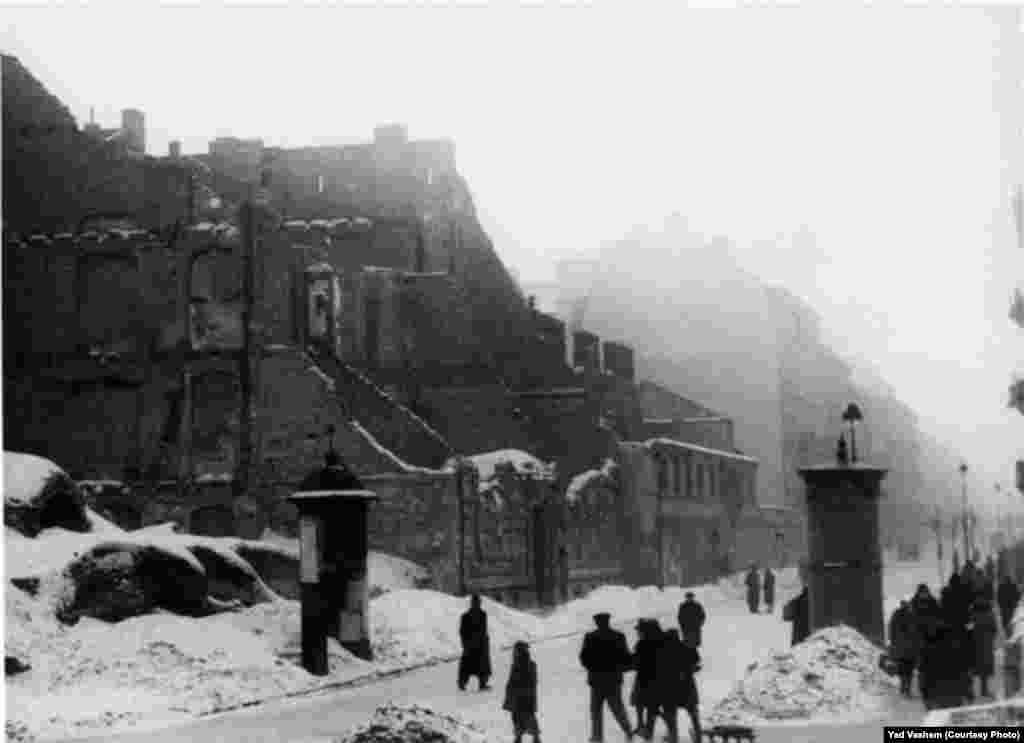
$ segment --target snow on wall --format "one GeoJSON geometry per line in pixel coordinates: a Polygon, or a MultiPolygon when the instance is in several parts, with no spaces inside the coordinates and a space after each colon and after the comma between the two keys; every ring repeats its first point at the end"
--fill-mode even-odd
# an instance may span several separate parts
{"type": "Polygon", "coordinates": [[[605,459],[601,469],[588,470],[575,476],[570,482],[565,494],[566,500],[570,502],[577,501],[585,489],[596,484],[609,481],[614,477],[618,467],[617,463],[611,459],[605,459]]]}
{"type": "Polygon", "coordinates": [[[62,471],[54,462],[36,455],[4,451],[4,462],[3,492],[5,501],[19,503],[30,503],[42,490],[48,478],[53,475],[62,471]]]}

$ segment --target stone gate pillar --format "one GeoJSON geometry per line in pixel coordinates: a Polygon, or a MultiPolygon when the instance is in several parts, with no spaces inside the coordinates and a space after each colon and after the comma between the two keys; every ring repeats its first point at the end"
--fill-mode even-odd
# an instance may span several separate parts
{"type": "Polygon", "coordinates": [[[888,470],[859,463],[839,464],[806,468],[799,471],[806,484],[808,555],[808,588],[811,633],[829,625],[847,624],[878,644],[884,646],[883,568],[879,526],[879,502],[882,480],[888,470]]]}

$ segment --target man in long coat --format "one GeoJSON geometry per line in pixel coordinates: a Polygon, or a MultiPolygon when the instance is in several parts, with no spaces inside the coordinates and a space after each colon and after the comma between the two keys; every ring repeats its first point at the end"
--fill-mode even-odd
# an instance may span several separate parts
{"type": "Polygon", "coordinates": [[[590,689],[591,743],[603,742],[603,720],[604,704],[608,705],[628,740],[632,740],[632,730],[622,697],[623,673],[632,666],[632,659],[624,634],[610,628],[610,613],[603,612],[593,615],[597,629],[586,634],[579,657],[581,664],[586,670],[590,689]]]}
{"type": "Polygon", "coordinates": [[[975,603],[972,612],[972,620],[973,628],[971,634],[974,652],[973,665],[974,674],[980,679],[980,695],[984,697],[990,697],[989,680],[995,673],[995,641],[998,631],[995,616],[990,603],[984,599],[975,603]]]}
{"type": "Polygon", "coordinates": [[[772,613],[774,608],[775,588],[775,577],[773,572],[770,568],[766,568],[764,572],[763,583],[763,591],[764,601],[768,613],[772,613]]]}
{"type": "Polygon", "coordinates": [[[899,607],[892,615],[889,625],[889,639],[890,655],[896,663],[902,694],[907,697],[911,696],[911,687],[914,670],[921,651],[921,645],[917,618],[913,615],[909,602],[902,600],[899,607]]]}
{"type": "Polygon", "coordinates": [[[696,601],[693,592],[686,592],[685,599],[678,608],[677,618],[684,643],[693,648],[699,648],[702,644],[702,628],[706,621],[706,613],[702,605],[696,601]]]}
{"type": "Polygon", "coordinates": [[[758,613],[760,594],[760,580],[755,563],[751,565],[745,579],[747,604],[751,613],[758,613]]]}
{"type": "Polygon", "coordinates": [[[1002,624],[1004,633],[1007,637],[1011,637],[1011,625],[1014,612],[1020,601],[1021,597],[1021,593],[1019,589],[1008,574],[1004,574],[998,586],[996,598],[1000,613],[1000,617],[1002,624]]]}
{"type": "Polygon", "coordinates": [[[476,676],[479,681],[479,687],[481,691],[489,689],[488,684],[492,671],[487,623],[487,614],[481,609],[481,598],[474,594],[471,599],[471,608],[464,613],[461,618],[459,632],[463,649],[458,671],[458,689],[464,690],[470,677],[476,676]]]}
{"type": "Polygon", "coordinates": [[[810,610],[808,589],[806,584],[799,594],[788,602],[783,609],[783,620],[792,623],[791,638],[791,645],[795,645],[805,640],[810,634],[810,610]]]}
{"type": "Polygon", "coordinates": [[[640,619],[636,626],[638,638],[633,655],[633,666],[635,670],[634,684],[629,703],[636,708],[637,725],[636,732],[645,738],[651,737],[660,702],[657,685],[657,670],[659,651],[662,643],[663,633],[657,619],[640,619]]]}

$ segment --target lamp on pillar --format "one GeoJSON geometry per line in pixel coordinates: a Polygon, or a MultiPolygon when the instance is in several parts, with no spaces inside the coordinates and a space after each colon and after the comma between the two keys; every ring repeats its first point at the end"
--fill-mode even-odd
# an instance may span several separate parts
{"type": "MultiPolygon", "coordinates": [[[[300,514],[301,641],[303,666],[313,675],[324,675],[328,672],[327,657],[327,636],[334,635],[347,650],[364,659],[372,659],[367,611],[368,595],[368,506],[378,496],[364,488],[363,483],[344,464],[332,444],[325,455],[325,465],[308,476],[289,500],[298,507],[300,514]]],[[[327,432],[333,435],[333,426],[327,432]]]]}
{"type": "Polygon", "coordinates": [[[841,418],[850,426],[850,450],[848,459],[845,439],[840,437],[835,462],[798,470],[806,485],[807,520],[809,625],[812,632],[827,626],[847,624],[879,644],[884,644],[884,617],[879,509],[881,482],[888,470],[860,462],[856,455],[854,426],[864,418],[857,404],[850,404],[841,418]]]}

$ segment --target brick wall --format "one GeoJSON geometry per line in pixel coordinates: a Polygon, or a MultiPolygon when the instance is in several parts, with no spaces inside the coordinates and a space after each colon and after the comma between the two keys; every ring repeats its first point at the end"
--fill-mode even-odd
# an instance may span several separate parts
{"type": "Polygon", "coordinates": [[[496,383],[475,386],[457,387],[425,387],[420,390],[419,405],[431,424],[441,432],[454,450],[469,453],[491,451],[507,448],[527,448],[530,442],[529,436],[521,420],[514,415],[516,405],[507,398],[504,386],[496,383]]]}

